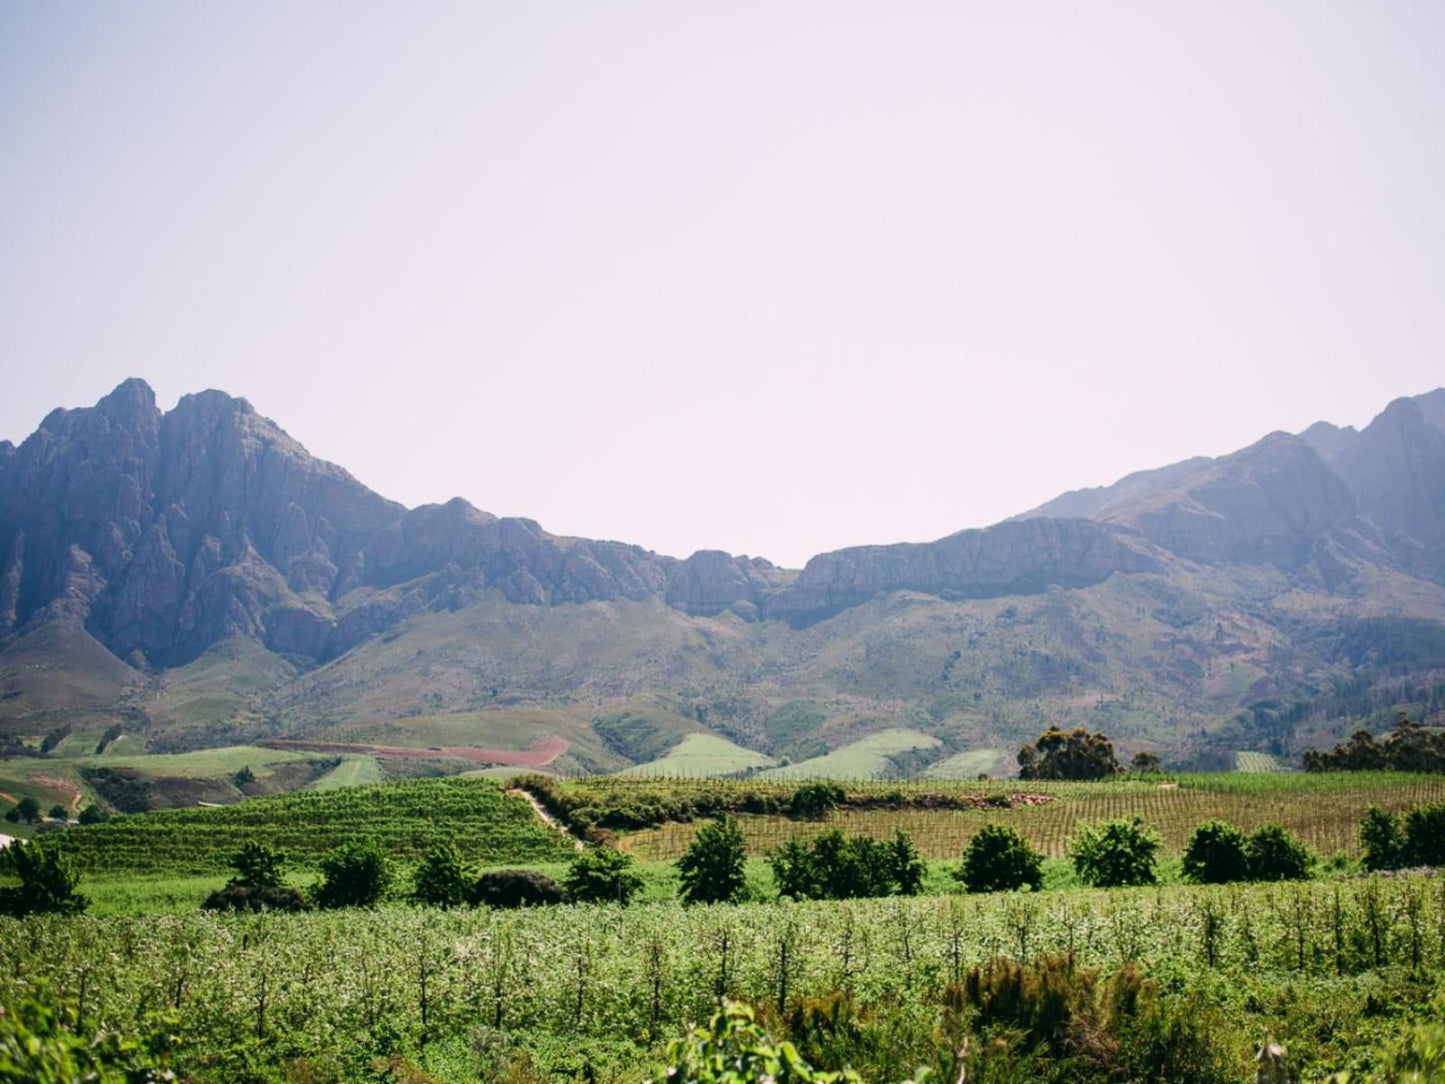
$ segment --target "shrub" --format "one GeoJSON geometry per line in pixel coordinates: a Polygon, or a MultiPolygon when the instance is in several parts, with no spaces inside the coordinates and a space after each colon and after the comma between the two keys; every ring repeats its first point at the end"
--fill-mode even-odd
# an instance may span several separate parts
{"type": "Polygon", "coordinates": [[[1155,864],[1156,854],[1161,844],[1160,837],[1136,817],[1131,820],[1122,819],[1083,827],[1069,849],[1075,871],[1084,883],[1097,887],[1115,887],[1152,884],[1156,882],[1155,864]]]}
{"type": "Polygon", "coordinates": [[[34,824],[40,819],[41,809],[39,802],[31,795],[22,796],[17,804],[5,814],[6,820],[12,823],[21,823],[34,824]]]}
{"type": "Polygon", "coordinates": [[[842,804],[846,797],[841,787],[836,784],[827,782],[814,782],[803,784],[794,790],[789,803],[790,816],[814,819],[822,818],[829,811],[842,804]]]}
{"type": "Polygon", "coordinates": [[[1398,869],[1405,863],[1405,848],[1398,817],[1372,805],[1361,820],[1359,833],[1363,854],[1362,861],[1365,868],[1373,871],[1398,869]]]}
{"type": "Polygon", "coordinates": [[[1249,877],[1253,880],[1262,881],[1307,880],[1314,857],[1303,844],[1279,825],[1265,825],[1249,836],[1245,846],[1249,877]]]}
{"type": "Polygon", "coordinates": [[[670,1043],[667,1052],[667,1065],[658,1070],[654,1079],[669,1081],[686,1081],[690,1084],[759,1084],[768,1080],[794,1084],[861,1084],[861,1079],[849,1069],[839,1073],[816,1071],[801,1057],[790,1043],[775,1044],[756,1022],[751,1009],[738,1003],[724,1002],[723,1008],[714,1014],[706,1028],[694,1027],[685,1038],[670,1043]]]}
{"type": "Polygon", "coordinates": [[[906,833],[898,833],[890,844],[864,836],[847,837],[835,828],[817,835],[810,844],[794,837],[770,856],[769,861],[780,895],[796,899],[844,899],[886,896],[902,892],[914,895],[921,885],[926,868],[906,833]]]}
{"type": "Polygon", "coordinates": [[[234,882],[210,894],[202,903],[202,909],[209,910],[258,912],[265,910],[274,910],[294,913],[310,909],[309,905],[300,891],[293,887],[275,886],[253,886],[234,882]]]}
{"type": "Polygon", "coordinates": [[[685,902],[695,903],[738,902],[747,896],[745,838],[733,817],[726,815],[701,827],[688,849],[677,862],[681,880],[680,895],[685,902]]]}
{"type": "Polygon", "coordinates": [[[1042,887],[1042,857],[1015,829],[995,824],[988,824],[972,837],[964,853],[962,865],[953,875],[971,893],[1017,890],[1026,886],[1036,890],[1042,887]]]}
{"type": "Polygon", "coordinates": [[[284,885],[283,871],[285,860],[284,854],[262,842],[251,840],[243,844],[242,848],[229,859],[228,863],[236,872],[228,884],[264,888],[278,888],[284,885]]]}
{"type": "Polygon", "coordinates": [[[907,833],[899,829],[889,847],[889,858],[890,874],[896,891],[899,895],[914,896],[920,893],[927,868],[926,863],[921,859],[911,838],[907,833]]]}
{"type": "Polygon", "coordinates": [[[321,859],[320,866],[324,879],[315,891],[315,899],[318,906],[325,908],[358,907],[372,907],[381,899],[392,882],[393,874],[390,863],[385,854],[373,843],[348,843],[331,851],[321,859]]]}
{"type": "Polygon", "coordinates": [[[48,815],[50,819],[65,821],[69,821],[69,811],[67,807],[57,803],[50,808],[48,815]]]}
{"type": "Polygon", "coordinates": [[[1246,851],[1246,839],[1243,833],[1232,826],[1219,821],[1209,821],[1197,826],[1186,845],[1182,858],[1183,871],[1186,878],[1197,883],[1223,884],[1249,879],[1250,871],[1246,851]]]}
{"type": "Polygon", "coordinates": [[[1445,803],[1411,809],[1405,814],[1403,828],[1403,844],[1404,858],[1410,865],[1423,866],[1445,866],[1445,803]]]}
{"type": "Polygon", "coordinates": [[[90,804],[79,815],[79,823],[83,825],[102,823],[109,819],[109,815],[99,804],[90,804]]]}
{"type": "Polygon", "coordinates": [[[643,879],[635,868],[635,862],[631,855],[608,847],[590,847],[578,854],[572,863],[563,885],[568,901],[589,903],[612,902],[626,905],[643,886],[643,879]]]}
{"type": "Polygon", "coordinates": [[[0,888],[0,913],[19,917],[39,913],[76,914],[83,912],[89,904],[88,898],[76,892],[79,878],[69,858],[39,843],[16,841],[1,853],[5,865],[19,877],[21,883],[19,887],[0,888]]]}
{"type": "Polygon", "coordinates": [[[412,898],[418,903],[439,907],[455,907],[466,903],[470,895],[472,875],[464,866],[460,853],[454,843],[449,842],[432,848],[414,872],[412,898]]]}
{"type": "Polygon", "coordinates": [[[484,872],[473,887],[470,898],[473,904],[497,908],[515,908],[525,906],[536,906],[563,903],[565,890],[551,878],[537,871],[520,869],[504,869],[484,872]]]}
{"type": "Polygon", "coordinates": [[[125,1037],[111,1030],[89,1026],[78,1019],[74,1009],[55,1010],[32,1001],[24,1001],[0,1014],[0,1079],[29,1084],[142,1084],[177,1079],[168,1067],[174,1042],[172,1020],[152,1019],[153,1033],[139,1038],[125,1037]]]}

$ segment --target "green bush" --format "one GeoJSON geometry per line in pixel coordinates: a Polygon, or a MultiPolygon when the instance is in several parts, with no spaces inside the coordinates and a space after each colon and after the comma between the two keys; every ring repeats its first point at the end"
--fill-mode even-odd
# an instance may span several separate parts
{"type": "Polygon", "coordinates": [[[1251,834],[1246,843],[1246,856],[1250,880],[1261,881],[1303,880],[1308,878],[1315,858],[1302,843],[1278,825],[1265,825],[1251,834]]]}
{"type": "Polygon", "coordinates": [[[84,825],[91,825],[105,822],[109,819],[109,815],[100,805],[92,803],[79,813],[79,824],[84,825]]]}
{"type": "Polygon", "coordinates": [[[90,900],[75,891],[80,878],[69,858],[53,849],[36,842],[27,843],[17,840],[0,854],[4,866],[19,876],[21,883],[18,887],[0,888],[0,913],[19,917],[32,914],[79,914],[87,908],[90,900]]]}
{"type": "Polygon", "coordinates": [[[1362,861],[1365,868],[1373,871],[1399,869],[1405,862],[1405,845],[1398,818],[1394,815],[1372,805],[1361,820],[1359,834],[1363,854],[1362,861]]]}
{"type": "Polygon", "coordinates": [[[1197,826],[1186,845],[1182,857],[1183,874],[1186,878],[1197,883],[1222,884],[1250,879],[1250,870],[1246,850],[1246,837],[1241,831],[1220,821],[1209,821],[1197,826]]]}
{"type": "Polygon", "coordinates": [[[33,824],[39,821],[41,814],[41,808],[39,802],[32,796],[26,795],[21,797],[18,803],[5,814],[5,819],[12,823],[22,823],[33,824]]]}
{"type": "Polygon", "coordinates": [[[987,824],[975,834],[964,853],[962,865],[953,875],[971,893],[1010,891],[1026,887],[1037,890],[1042,887],[1042,857],[1015,829],[995,824],[987,824]]]}
{"type": "Polygon", "coordinates": [[[314,892],[317,905],[324,908],[371,907],[378,903],[391,885],[393,873],[388,857],[376,844],[368,842],[352,842],[337,848],[325,855],[320,862],[323,879],[314,892]]]}
{"type": "Polygon", "coordinates": [[[447,842],[433,847],[413,873],[412,899],[421,904],[438,907],[457,907],[468,902],[472,887],[472,874],[465,867],[455,843],[447,842]]]}
{"type": "Polygon", "coordinates": [[[233,883],[208,895],[202,904],[202,909],[206,910],[258,912],[272,910],[294,913],[308,910],[310,906],[300,891],[293,887],[275,886],[262,887],[233,883]]]}
{"type": "Polygon", "coordinates": [[[898,829],[893,840],[889,845],[889,859],[890,871],[897,895],[916,896],[921,891],[927,867],[908,833],[898,829]]]}
{"type": "Polygon", "coordinates": [[[726,815],[701,827],[688,849],[677,862],[681,883],[680,897],[688,903],[739,902],[747,897],[745,838],[733,817],[726,815]]]}
{"type": "Polygon", "coordinates": [[[839,1073],[815,1071],[788,1042],[774,1043],[757,1023],[751,1008],[737,1003],[725,1001],[723,1009],[714,1014],[706,1028],[694,1027],[685,1038],[668,1044],[667,1064],[655,1073],[654,1080],[685,1082],[689,1084],[792,1084],[861,1084],[861,1078],[849,1070],[839,1073]]]}
{"type": "Polygon", "coordinates": [[[863,836],[846,837],[841,830],[834,829],[819,834],[809,843],[794,836],[768,858],[781,896],[796,899],[852,899],[916,893],[921,886],[926,868],[907,833],[899,832],[890,843],[863,836]]]}
{"type": "Polygon", "coordinates": [[[1070,850],[1073,866],[1081,881],[1094,887],[1114,887],[1156,884],[1155,860],[1161,841],[1156,832],[1144,826],[1140,818],[1134,817],[1083,827],[1073,841],[1070,850]]]}
{"type": "Polygon", "coordinates": [[[496,908],[515,908],[525,906],[537,906],[563,903],[565,896],[563,888],[547,875],[534,870],[516,869],[486,871],[478,880],[471,891],[470,900],[474,906],[486,906],[496,908]]]}
{"type": "Polygon", "coordinates": [[[156,1084],[177,1079],[168,1067],[175,1040],[167,1020],[151,1018],[151,1033],[141,1038],[129,1038],[105,1029],[81,1025],[72,1009],[57,1010],[26,1000],[0,1013],[0,1081],[12,1084],[156,1084]]]}
{"type": "Polygon", "coordinates": [[[821,818],[845,801],[845,794],[841,787],[836,784],[827,782],[814,782],[802,784],[794,790],[789,803],[790,816],[813,819],[821,818]]]}
{"type": "Polygon", "coordinates": [[[1405,814],[1403,826],[1403,847],[1405,860],[1412,866],[1445,866],[1445,802],[1412,809],[1405,814]]]}
{"type": "Polygon", "coordinates": [[[592,903],[613,902],[626,905],[643,886],[643,879],[635,868],[633,856],[609,847],[594,846],[578,853],[571,865],[564,883],[565,895],[570,902],[592,903]]]}
{"type": "Polygon", "coordinates": [[[243,885],[258,888],[274,888],[283,886],[285,857],[281,851],[255,840],[244,843],[240,850],[230,858],[229,864],[235,872],[229,883],[233,885],[243,885]]]}

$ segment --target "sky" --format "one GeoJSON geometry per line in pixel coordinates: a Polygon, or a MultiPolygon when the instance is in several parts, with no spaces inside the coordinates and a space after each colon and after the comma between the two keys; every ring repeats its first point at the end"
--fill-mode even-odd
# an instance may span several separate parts
{"type": "Polygon", "coordinates": [[[0,6],[0,437],[20,441],[52,407],[90,405],[127,376],[145,377],[167,409],[184,393],[215,387],[245,397],[313,451],[408,506],[459,495],[496,514],[531,516],[556,533],[620,539],[676,556],[711,547],[799,566],[812,554],[851,544],[928,539],[997,521],[1065,491],[1198,454],[1219,454],[1320,419],[1362,426],[1391,399],[1445,383],[1445,6],[1435,2],[825,3],[190,4],[12,0],[0,6]]]}

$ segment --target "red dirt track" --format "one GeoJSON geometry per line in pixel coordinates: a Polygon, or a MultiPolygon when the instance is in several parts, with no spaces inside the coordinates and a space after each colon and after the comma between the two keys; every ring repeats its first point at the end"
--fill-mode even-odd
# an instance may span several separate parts
{"type": "Polygon", "coordinates": [[[257,743],[265,747],[293,751],[341,753],[363,753],[389,759],[432,759],[446,757],[481,763],[536,768],[548,765],[571,746],[568,741],[552,734],[537,739],[525,750],[501,750],[466,747],[437,747],[423,748],[316,741],[269,739],[257,743]]]}

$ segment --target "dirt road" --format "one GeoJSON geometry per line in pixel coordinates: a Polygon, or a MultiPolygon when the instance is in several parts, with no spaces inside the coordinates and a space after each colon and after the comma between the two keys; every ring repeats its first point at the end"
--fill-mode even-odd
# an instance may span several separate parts
{"type": "Polygon", "coordinates": [[[504,792],[509,795],[522,797],[531,805],[537,815],[546,825],[559,832],[571,840],[576,850],[581,851],[585,849],[585,844],[573,836],[562,823],[552,816],[530,792],[522,789],[515,789],[504,792]]]}

